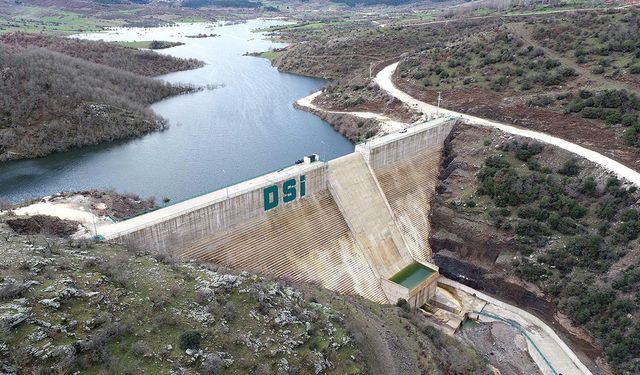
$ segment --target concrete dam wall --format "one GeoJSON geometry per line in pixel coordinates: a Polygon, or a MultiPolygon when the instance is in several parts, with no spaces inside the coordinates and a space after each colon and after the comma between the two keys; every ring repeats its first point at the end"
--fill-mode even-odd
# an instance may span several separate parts
{"type": "Polygon", "coordinates": [[[400,294],[422,295],[416,292],[411,292],[387,280],[417,262],[437,271],[437,267],[430,264],[431,252],[428,242],[430,205],[437,181],[442,146],[453,125],[453,120],[441,118],[412,127],[410,131],[394,133],[357,146],[355,153],[330,161],[297,165],[112,225],[101,233],[106,239],[154,250],[176,252],[185,258],[210,261],[234,268],[305,282],[316,282],[329,289],[346,294],[358,294],[376,302],[394,302],[400,294]]]}

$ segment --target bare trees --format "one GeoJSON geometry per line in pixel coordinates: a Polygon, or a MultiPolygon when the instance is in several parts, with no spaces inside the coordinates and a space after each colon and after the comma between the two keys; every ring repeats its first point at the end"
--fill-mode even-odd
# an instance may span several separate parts
{"type": "Polygon", "coordinates": [[[156,76],[178,71],[193,69],[203,66],[202,62],[195,59],[182,59],[156,53],[152,51],[147,51],[128,48],[114,44],[101,41],[92,41],[22,33],[14,33],[0,36],[0,42],[10,46],[23,47],[39,47],[88,61],[146,76],[156,76]]]}
{"type": "MultiPolygon", "coordinates": [[[[126,71],[98,64],[37,47],[16,47],[0,43],[0,111],[0,160],[14,158],[35,157],[76,147],[141,135],[166,126],[166,122],[145,108],[150,104],[166,97],[191,90],[191,88],[174,86],[126,71]]],[[[126,55],[121,55],[122,60],[127,60],[126,55]]]]}

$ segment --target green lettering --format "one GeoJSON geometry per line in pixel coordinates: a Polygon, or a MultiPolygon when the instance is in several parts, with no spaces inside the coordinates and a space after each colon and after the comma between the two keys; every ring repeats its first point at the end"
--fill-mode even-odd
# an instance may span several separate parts
{"type": "Polygon", "coordinates": [[[283,202],[286,203],[290,202],[296,199],[296,181],[295,179],[291,179],[286,181],[283,183],[283,202]]]}
{"type": "Polygon", "coordinates": [[[264,210],[267,211],[278,206],[279,200],[278,188],[277,185],[276,185],[265,188],[263,191],[264,203],[264,210]]]}
{"type": "Polygon", "coordinates": [[[305,175],[301,175],[303,176],[300,176],[300,197],[304,197],[306,193],[306,179],[305,175]]]}

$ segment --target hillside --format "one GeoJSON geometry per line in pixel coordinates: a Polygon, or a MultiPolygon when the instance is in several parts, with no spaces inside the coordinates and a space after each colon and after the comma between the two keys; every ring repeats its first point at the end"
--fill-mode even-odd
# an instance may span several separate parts
{"type": "Polygon", "coordinates": [[[37,157],[74,148],[143,135],[166,126],[166,122],[147,109],[148,105],[164,98],[193,90],[193,88],[173,86],[151,78],[144,77],[136,73],[157,74],[198,66],[198,62],[165,57],[151,52],[144,52],[100,42],[92,42],[19,34],[1,37],[0,42],[0,107],[0,160],[37,157]]]}
{"type": "Polygon", "coordinates": [[[372,22],[358,21],[308,24],[304,27],[282,27],[275,30],[275,37],[292,42],[292,48],[275,52],[271,58],[274,65],[285,71],[332,79],[332,83],[316,101],[327,108],[345,110],[372,108],[388,109],[387,102],[367,81],[371,68],[373,75],[386,65],[401,61],[393,81],[402,90],[423,101],[436,105],[439,91],[443,99],[441,106],[456,111],[526,127],[570,139],[596,150],[633,168],[640,168],[640,101],[638,40],[636,31],[640,16],[640,10],[633,8],[529,15],[501,14],[465,19],[437,20],[412,24],[402,18],[372,22]],[[557,33],[563,37],[553,38],[557,33]]]}
{"type": "Polygon", "coordinates": [[[27,48],[36,47],[45,48],[49,50],[91,62],[145,76],[157,76],[179,71],[194,69],[203,66],[202,62],[195,59],[182,59],[155,53],[151,51],[128,48],[115,44],[98,41],[83,40],[71,38],[63,38],[39,34],[17,33],[0,35],[0,41],[3,45],[27,48]]]}
{"type": "Polygon", "coordinates": [[[490,373],[486,361],[467,345],[441,334],[423,321],[421,313],[407,312],[392,306],[382,306],[354,297],[340,296],[311,285],[292,285],[285,280],[277,281],[254,275],[226,270],[210,264],[181,263],[170,253],[152,256],[115,245],[59,240],[37,236],[22,236],[14,234],[4,223],[0,223],[0,367],[0,372],[20,371],[39,373],[138,373],[159,374],[177,373],[306,374],[350,374],[411,373],[447,374],[490,373]]]}
{"type": "Polygon", "coordinates": [[[457,126],[448,138],[432,214],[433,232],[431,241],[435,260],[444,274],[456,278],[463,277],[465,283],[526,307],[554,324],[558,329],[574,336],[574,341],[595,359],[604,353],[608,362],[621,374],[640,372],[640,352],[636,344],[640,338],[639,277],[640,196],[636,187],[619,180],[612,174],[563,150],[489,129],[471,126],[457,126]]]}

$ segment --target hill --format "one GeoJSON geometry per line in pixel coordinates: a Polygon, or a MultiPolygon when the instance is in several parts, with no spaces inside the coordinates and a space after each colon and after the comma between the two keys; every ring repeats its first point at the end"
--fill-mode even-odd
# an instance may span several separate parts
{"type": "Polygon", "coordinates": [[[170,96],[194,90],[193,88],[173,86],[141,75],[155,75],[200,66],[199,61],[183,60],[101,42],[94,42],[21,34],[0,37],[0,90],[3,94],[0,98],[0,160],[36,157],[73,148],[142,135],[166,127],[166,122],[145,108],[152,103],[170,96]]]}
{"type": "Polygon", "coordinates": [[[559,328],[585,341],[579,345],[593,358],[600,356],[599,347],[609,362],[620,374],[639,373],[640,350],[635,344],[640,336],[639,313],[640,255],[640,197],[636,186],[620,180],[600,167],[552,146],[504,134],[496,130],[472,126],[458,126],[453,129],[447,141],[432,215],[433,233],[431,240],[435,260],[444,274],[451,277],[463,277],[465,283],[526,307],[559,328]]]}
{"type": "Polygon", "coordinates": [[[22,236],[12,233],[5,223],[0,223],[0,366],[0,372],[20,371],[38,373],[166,373],[319,374],[414,373],[447,374],[490,373],[486,362],[470,347],[459,341],[444,336],[423,321],[420,312],[406,312],[394,306],[381,306],[356,297],[340,296],[311,285],[300,285],[220,268],[211,264],[181,263],[170,253],[153,256],[118,246],[102,243],[78,242],[35,236],[22,236]]]}
{"type": "Polygon", "coordinates": [[[166,55],[157,54],[152,51],[129,48],[111,43],[70,38],[63,38],[39,34],[17,33],[0,35],[0,41],[3,45],[26,48],[45,48],[49,50],[91,62],[126,71],[145,76],[158,76],[173,72],[193,69],[203,66],[202,62],[195,59],[181,59],[166,55]]]}

